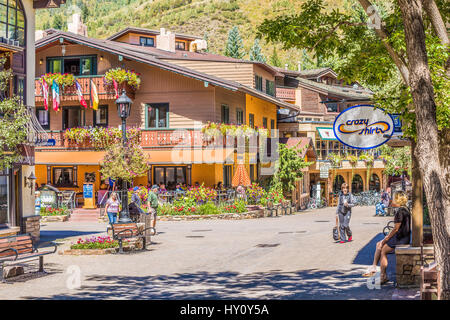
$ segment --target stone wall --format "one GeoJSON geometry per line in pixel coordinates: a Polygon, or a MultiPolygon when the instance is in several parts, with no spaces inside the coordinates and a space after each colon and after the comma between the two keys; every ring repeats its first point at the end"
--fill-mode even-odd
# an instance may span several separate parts
{"type": "MultiPolygon", "coordinates": [[[[420,287],[421,277],[420,273],[422,264],[421,259],[421,251],[420,247],[402,246],[398,246],[395,251],[396,257],[396,272],[397,286],[401,288],[412,287],[420,287]]],[[[425,264],[431,263],[433,259],[429,259],[434,255],[434,248],[426,245],[423,249],[423,254],[428,258],[425,258],[425,264]]]]}
{"type": "Polygon", "coordinates": [[[34,241],[36,242],[40,240],[40,220],[41,216],[33,216],[29,217],[24,217],[22,220],[22,225],[21,227],[22,233],[30,233],[34,241]]]}

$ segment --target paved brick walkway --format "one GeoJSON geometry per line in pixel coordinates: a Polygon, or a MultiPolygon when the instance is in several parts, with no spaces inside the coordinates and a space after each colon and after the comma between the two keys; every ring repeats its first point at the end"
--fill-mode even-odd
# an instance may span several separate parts
{"type": "MultiPolygon", "coordinates": [[[[330,235],[335,222],[334,207],[282,217],[232,221],[226,220],[200,221],[157,222],[158,235],[152,239],[156,242],[149,251],[132,254],[99,256],[62,256],[56,254],[45,258],[47,275],[34,274],[20,281],[9,284],[0,284],[0,299],[209,299],[392,299],[395,290],[393,281],[380,289],[360,276],[371,262],[376,242],[382,239],[382,229],[392,217],[373,217],[374,207],[356,207],[353,212],[351,225],[355,241],[344,244],[335,244],[330,235]]],[[[64,241],[68,244],[71,240],[93,234],[105,234],[107,224],[99,223],[46,223],[42,228],[42,239],[64,241]]],[[[395,280],[395,256],[390,254],[388,276],[395,280]]]]}

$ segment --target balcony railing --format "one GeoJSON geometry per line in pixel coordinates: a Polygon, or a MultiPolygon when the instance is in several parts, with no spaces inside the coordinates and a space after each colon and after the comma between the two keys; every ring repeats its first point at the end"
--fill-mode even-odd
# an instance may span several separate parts
{"type": "MultiPolygon", "coordinates": [[[[104,81],[103,75],[97,75],[95,76],[85,76],[75,77],[82,89],[84,99],[87,101],[91,101],[91,79],[97,88],[98,95],[100,100],[116,99],[115,92],[113,86],[107,85],[104,81]]],[[[69,87],[64,87],[60,88],[60,101],[78,101],[78,97],[75,84],[69,87]]],[[[35,79],[35,99],[36,103],[43,102],[44,100],[42,90],[42,83],[40,79],[35,79]]],[[[126,90],[132,95],[129,97],[133,98],[133,92],[130,90],[126,90]]],[[[49,95],[51,98],[51,87],[50,89],[49,95]]]]}
{"type": "MultiPolygon", "coordinates": [[[[140,132],[140,145],[145,148],[154,148],[158,147],[171,148],[178,147],[182,148],[193,147],[235,147],[236,139],[227,139],[223,137],[211,139],[200,131],[196,130],[144,130],[140,132]]],[[[52,141],[52,145],[42,146],[38,146],[36,150],[53,150],[57,149],[76,150],[95,150],[94,146],[88,141],[80,144],[65,138],[64,131],[51,131],[46,133],[48,139],[52,141]]]]}
{"type": "Polygon", "coordinates": [[[294,88],[278,87],[276,89],[276,97],[283,100],[294,101],[295,101],[295,90],[294,88]]]}

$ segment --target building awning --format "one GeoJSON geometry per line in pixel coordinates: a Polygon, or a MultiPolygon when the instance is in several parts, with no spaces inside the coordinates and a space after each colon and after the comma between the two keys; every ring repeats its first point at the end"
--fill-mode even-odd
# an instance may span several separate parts
{"type": "Polygon", "coordinates": [[[337,139],[334,133],[333,128],[323,128],[318,127],[317,130],[321,139],[324,140],[337,140],[337,139]]]}

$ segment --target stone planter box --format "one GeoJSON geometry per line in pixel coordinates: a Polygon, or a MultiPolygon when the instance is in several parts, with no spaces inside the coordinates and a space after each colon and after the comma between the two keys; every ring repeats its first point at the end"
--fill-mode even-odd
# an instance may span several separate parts
{"type": "MultiPolygon", "coordinates": [[[[83,255],[98,255],[115,254],[119,252],[119,248],[117,247],[118,248],[96,249],[71,249],[61,250],[57,253],[60,255],[74,255],[78,256],[83,255]]],[[[126,252],[132,251],[136,249],[140,249],[142,248],[142,244],[140,241],[139,243],[135,242],[123,247],[123,251],[126,252]]]]}
{"type": "Polygon", "coordinates": [[[41,216],[41,222],[63,222],[68,221],[69,217],[68,215],[58,215],[56,216],[41,216]]]}
{"type": "MultiPolygon", "coordinates": [[[[408,245],[403,246],[397,246],[395,250],[396,260],[396,278],[398,287],[403,288],[419,287],[421,279],[420,275],[421,261],[421,247],[412,247],[408,245]]],[[[423,251],[424,255],[434,255],[434,246],[424,246],[423,251]]]]}
{"type": "Polygon", "coordinates": [[[261,209],[257,210],[251,211],[244,213],[228,213],[212,215],[174,215],[158,216],[158,220],[163,221],[179,221],[200,220],[211,220],[215,219],[230,220],[236,220],[249,219],[262,218],[266,215],[264,213],[265,209],[261,209]]]}

